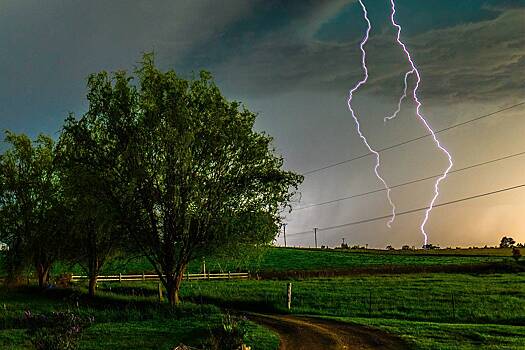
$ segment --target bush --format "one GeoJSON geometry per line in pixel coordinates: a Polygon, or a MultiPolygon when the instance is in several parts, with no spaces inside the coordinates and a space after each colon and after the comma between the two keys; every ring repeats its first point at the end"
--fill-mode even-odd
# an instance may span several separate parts
{"type": "Polygon", "coordinates": [[[81,333],[87,327],[95,321],[90,317],[82,317],[69,311],[65,312],[53,312],[50,314],[34,314],[29,310],[24,312],[24,322],[28,330],[28,334],[35,349],[40,350],[72,350],[77,349],[81,333]]]}
{"type": "Polygon", "coordinates": [[[517,261],[522,257],[520,249],[517,248],[513,248],[512,253],[513,259],[514,257],[515,261],[517,261]]]}
{"type": "Polygon", "coordinates": [[[210,348],[213,350],[240,350],[244,342],[244,338],[247,332],[245,321],[244,319],[236,319],[228,314],[223,317],[222,326],[212,330],[212,334],[210,348]]]}

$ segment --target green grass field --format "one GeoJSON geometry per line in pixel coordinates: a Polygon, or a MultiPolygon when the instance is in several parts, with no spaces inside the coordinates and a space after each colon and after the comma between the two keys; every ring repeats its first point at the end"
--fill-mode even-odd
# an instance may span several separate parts
{"type": "MultiPolygon", "coordinates": [[[[292,281],[293,297],[292,303],[294,313],[352,317],[375,317],[438,322],[525,324],[525,273],[515,274],[482,275],[476,276],[461,274],[420,274],[329,278],[300,280],[292,281]]],[[[198,303],[201,298],[222,305],[244,305],[285,312],[286,281],[250,280],[237,282],[217,281],[185,282],[181,296],[198,303]]]]}
{"type": "MultiPolygon", "coordinates": [[[[373,267],[392,267],[466,265],[506,262],[511,260],[511,249],[469,249],[400,251],[363,250],[333,250],[286,248],[268,248],[257,254],[251,254],[247,256],[239,256],[234,259],[230,258],[205,258],[207,270],[211,272],[246,271],[253,273],[262,272],[269,273],[273,272],[327,270],[344,270],[373,267]]],[[[130,259],[116,258],[105,266],[104,273],[108,274],[119,273],[142,273],[143,271],[153,273],[153,269],[147,259],[138,257],[130,259]]],[[[63,272],[71,272],[77,274],[83,273],[79,266],[69,266],[62,264],[57,264],[53,270],[54,276],[63,272]]],[[[202,268],[202,261],[193,261],[189,267],[189,273],[199,273],[202,268]]]]}
{"type": "MultiPolygon", "coordinates": [[[[366,276],[297,280],[292,281],[293,290],[292,313],[337,318],[341,320],[377,327],[401,336],[418,349],[474,349],[480,347],[490,349],[521,349],[525,339],[525,273],[476,275],[460,274],[422,274],[366,276]]],[[[212,281],[184,282],[181,296],[187,301],[257,311],[288,313],[285,302],[287,281],[250,280],[246,281],[212,281]]],[[[116,284],[105,285],[124,294],[144,290],[147,295],[154,295],[155,287],[152,283],[116,284]]]]}
{"type": "MultiPolygon", "coordinates": [[[[95,317],[96,323],[84,331],[80,349],[169,349],[181,342],[198,347],[210,333],[210,329],[221,325],[222,312],[218,307],[256,311],[313,315],[376,327],[401,336],[417,349],[522,349],[525,342],[525,272],[508,273],[430,273],[378,274],[374,267],[397,266],[475,266],[494,263],[521,267],[510,259],[510,250],[503,249],[422,251],[354,251],[271,248],[258,255],[254,254],[243,259],[214,258],[206,261],[208,271],[249,271],[253,273],[300,271],[369,269],[369,274],[324,278],[297,278],[276,280],[184,281],[181,292],[183,306],[174,311],[157,302],[157,283],[134,282],[116,283],[99,283],[99,297],[90,301],[85,295],[85,286],[78,284],[73,291],[58,291],[42,293],[32,289],[9,293],[0,290],[0,348],[19,349],[31,349],[26,333],[16,324],[26,309],[41,313],[57,310],[73,309],[81,314],[95,317]],[[285,304],[287,282],[293,283],[292,311],[287,311],[285,304]]],[[[249,322],[246,342],[258,350],[272,350],[278,347],[278,336],[264,328],[249,322]]],[[[152,269],[144,258],[116,259],[105,270],[110,273],[136,273],[152,269]]],[[[79,267],[56,265],[55,274],[70,271],[81,273],[79,267]]],[[[200,262],[194,262],[190,267],[191,273],[200,271],[200,262]]]]}

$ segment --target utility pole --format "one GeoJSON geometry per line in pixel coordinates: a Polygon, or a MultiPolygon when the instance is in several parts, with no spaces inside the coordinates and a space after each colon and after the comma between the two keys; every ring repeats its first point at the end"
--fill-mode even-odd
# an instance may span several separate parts
{"type": "Polygon", "coordinates": [[[317,241],[317,229],[315,226],[314,231],[315,247],[316,248],[318,248],[317,241]]]}
{"type": "Polygon", "coordinates": [[[284,242],[284,246],[287,247],[286,238],[286,229],[287,223],[283,223],[282,226],[283,226],[284,242]]]}

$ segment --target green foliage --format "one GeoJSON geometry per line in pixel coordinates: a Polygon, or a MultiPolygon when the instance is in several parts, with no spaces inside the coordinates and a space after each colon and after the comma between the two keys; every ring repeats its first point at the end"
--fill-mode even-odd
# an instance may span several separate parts
{"type": "Polygon", "coordinates": [[[125,191],[127,182],[123,178],[121,157],[122,147],[126,146],[116,135],[112,134],[111,121],[125,119],[133,106],[134,97],[133,89],[128,90],[128,79],[123,72],[116,73],[112,79],[104,72],[90,76],[88,80],[88,94],[89,108],[86,114],[78,121],[72,115],[67,118],[57,146],[57,161],[68,207],[72,209],[71,235],[70,260],[80,263],[91,279],[90,294],[94,296],[97,277],[107,260],[126,245],[125,226],[123,222],[123,201],[127,197],[119,191],[125,191]]]}
{"type": "Polygon", "coordinates": [[[271,145],[272,138],[265,134],[253,131],[256,115],[235,102],[227,101],[213,82],[209,73],[203,71],[197,79],[187,80],[180,77],[173,71],[163,72],[156,68],[152,55],[146,54],[134,77],[121,72],[110,75],[104,72],[92,75],[88,83],[89,110],[80,120],[68,119],[60,142],[67,176],[79,190],[76,199],[87,193],[88,203],[80,202],[79,207],[91,221],[103,220],[90,226],[85,221],[81,227],[92,227],[95,237],[99,227],[111,232],[113,226],[126,233],[136,249],[145,254],[166,287],[170,301],[175,304],[182,274],[190,261],[203,256],[239,248],[270,243],[278,231],[283,207],[289,202],[302,177],[293,173],[282,170],[283,158],[276,155],[271,145]]]}
{"type": "Polygon", "coordinates": [[[8,244],[9,248],[8,252],[3,252],[6,256],[5,261],[9,278],[14,281],[26,267],[31,266],[36,267],[42,285],[47,284],[49,268],[52,264],[61,254],[61,247],[59,243],[63,241],[65,229],[62,221],[64,210],[61,201],[61,193],[54,165],[54,145],[52,139],[44,135],[40,135],[33,141],[23,134],[18,135],[7,131],[5,140],[9,145],[8,149],[0,156],[0,241],[8,244]]]}

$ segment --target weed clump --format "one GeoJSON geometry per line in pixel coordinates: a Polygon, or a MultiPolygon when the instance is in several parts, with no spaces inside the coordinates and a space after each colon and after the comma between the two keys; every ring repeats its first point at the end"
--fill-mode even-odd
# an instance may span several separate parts
{"type": "Polygon", "coordinates": [[[35,314],[28,310],[24,312],[23,322],[27,328],[27,331],[33,345],[36,350],[74,350],[78,348],[78,344],[82,331],[94,322],[93,317],[83,317],[69,311],[61,312],[53,312],[49,314],[35,314]]]}
{"type": "Polygon", "coordinates": [[[229,314],[226,314],[223,318],[222,325],[212,330],[212,334],[209,346],[210,350],[238,350],[243,348],[244,340],[247,333],[246,321],[244,319],[240,319],[233,317],[229,314]]]}

